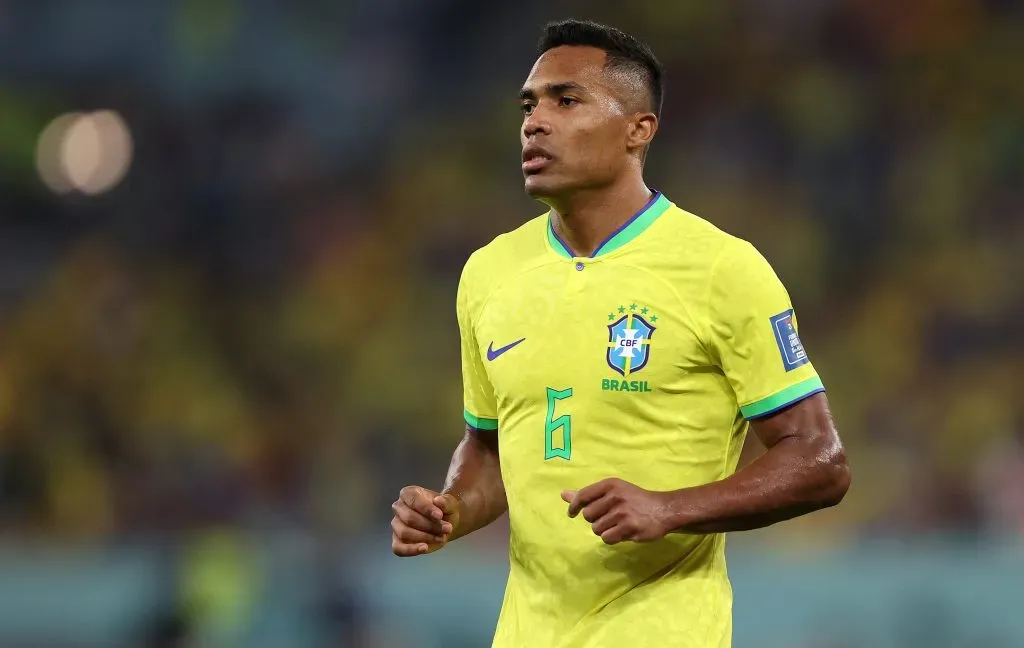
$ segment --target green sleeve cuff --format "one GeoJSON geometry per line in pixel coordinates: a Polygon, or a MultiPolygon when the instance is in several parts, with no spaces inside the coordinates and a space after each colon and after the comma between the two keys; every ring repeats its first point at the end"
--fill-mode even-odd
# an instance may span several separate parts
{"type": "Polygon", "coordinates": [[[744,418],[751,419],[766,416],[793,404],[814,394],[825,391],[822,381],[817,375],[805,380],[768,397],[741,407],[740,411],[744,418]]]}
{"type": "Polygon", "coordinates": [[[498,420],[496,419],[478,417],[472,414],[468,410],[464,410],[464,418],[467,424],[479,430],[483,430],[496,431],[498,428],[498,420]]]}

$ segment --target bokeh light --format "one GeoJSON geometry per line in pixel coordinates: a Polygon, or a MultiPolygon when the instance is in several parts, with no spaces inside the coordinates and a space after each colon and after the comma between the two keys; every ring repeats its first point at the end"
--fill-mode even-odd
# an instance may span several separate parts
{"type": "Polygon", "coordinates": [[[67,193],[75,189],[87,195],[98,195],[115,187],[124,177],[131,163],[133,148],[131,133],[124,119],[115,111],[106,110],[90,113],[70,113],[59,116],[46,127],[40,137],[37,149],[37,168],[43,182],[56,193],[67,193]]]}
{"type": "Polygon", "coordinates": [[[60,151],[65,137],[72,125],[76,123],[82,115],[81,113],[67,113],[59,116],[49,123],[40,135],[36,150],[36,166],[40,177],[46,186],[56,193],[63,194],[72,191],[74,187],[66,175],[61,164],[60,151]]]}

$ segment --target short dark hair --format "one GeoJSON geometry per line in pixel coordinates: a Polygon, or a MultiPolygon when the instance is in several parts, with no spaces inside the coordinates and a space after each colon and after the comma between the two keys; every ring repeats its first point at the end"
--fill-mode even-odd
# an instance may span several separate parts
{"type": "Polygon", "coordinates": [[[588,46],[597,48],[606,52],[606,68],[617,69],[640,76],[650,95],[651,105],[654,113],[660,117],[663,98],[663,68],[650,47],[642,41],[616,28],[590,21],[569,19],[550,23],[545,26],[543,35],[538,44],[538,56],[554,48],[561,46],[588,46]]]}

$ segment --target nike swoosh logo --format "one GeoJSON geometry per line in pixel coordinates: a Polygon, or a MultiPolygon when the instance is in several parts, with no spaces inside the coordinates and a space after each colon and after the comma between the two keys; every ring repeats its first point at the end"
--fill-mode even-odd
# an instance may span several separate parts
{"type": "Polygon", "coordinates": [[[525,341],[525,337],[521,339],[511,343],[496,350],[493,347],[493,340],[489,345],[487,352],[487,357],[488,361],[492,361],[524,341],[525,341]]]}

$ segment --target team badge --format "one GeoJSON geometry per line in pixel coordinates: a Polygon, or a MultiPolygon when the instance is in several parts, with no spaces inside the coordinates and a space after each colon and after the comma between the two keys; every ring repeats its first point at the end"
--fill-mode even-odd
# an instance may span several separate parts
{"type": "Polygon", "coordinates": [[[609,333],[609,339],[606,357],[609,366],[624,377],[637,372],[645,367],[650,357],[651,340],[656,329],[655,324],[659,318],[646,307],[638,308],[637,303],[620,306],[608,316],[610,322],[607,326],[609,333]]]}
{"type": "Polygon", "coordinates": [[[787,372],[797,368],[809,362],[808,357],[797,332],[796,327],[794,311],[791,309],[770,318],[770,320],[781,355],[784,367],[787,372]]]}

